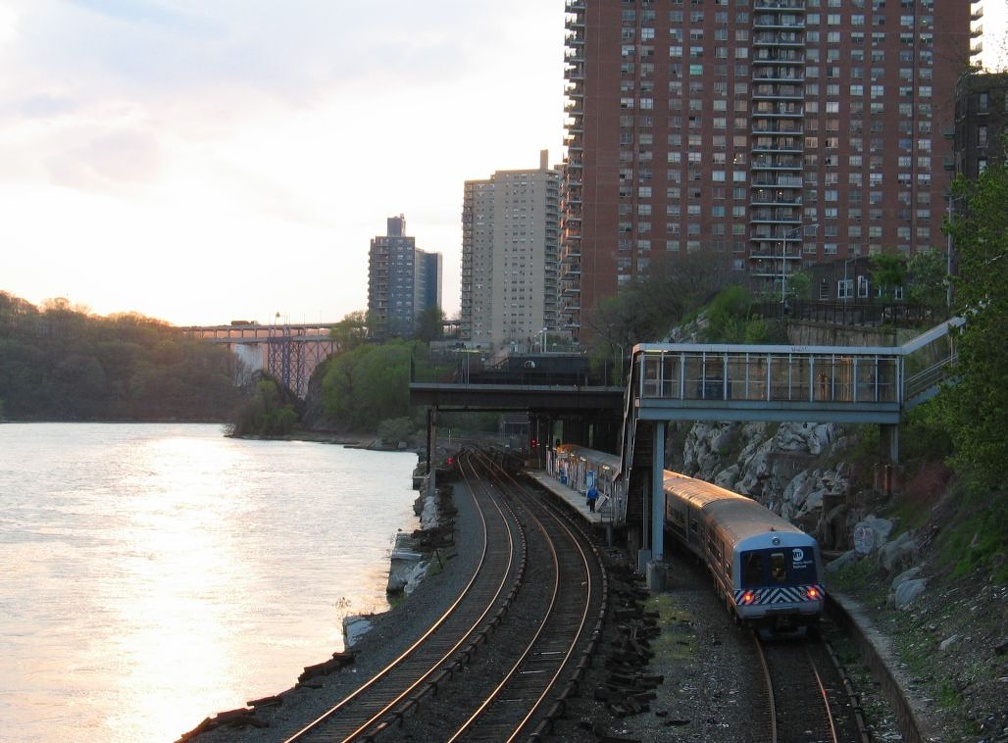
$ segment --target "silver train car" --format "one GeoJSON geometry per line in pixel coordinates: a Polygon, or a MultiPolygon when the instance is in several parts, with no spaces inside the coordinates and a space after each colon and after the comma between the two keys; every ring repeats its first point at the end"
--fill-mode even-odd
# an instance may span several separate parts
{"type": "MultiPolygon", "coordinates": [[[[819,622],[825,603],[824,575],[818,541],[752,499],[704,481],[666,470],[663,485],[666,534],[702,561],[714,579],[717,592],[737,621],[752,627],[778,633],[798,632],[819,622]]],[[[592,481],[601,493],[613,496],[621,461],[617,455],[568,444],[557,446],[549,460],[550,472],[583,493],[592,481]]]]}
{"type": "Polygon", "coordinates": [[[800,631],[816,624],[822,616],[825,598],[820,550],[815,539],[751,499],[709,483],[666,470],[664,478],[666,532],[700,559],[714,578],[718,594],[738,621],[753,627],[779,633],[800,631]]]}

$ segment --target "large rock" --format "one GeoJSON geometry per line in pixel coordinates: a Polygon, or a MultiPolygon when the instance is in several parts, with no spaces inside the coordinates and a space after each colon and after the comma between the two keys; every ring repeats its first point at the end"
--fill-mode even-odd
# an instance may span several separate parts
{"type": "Polygon", "coordinates": [[[870,515],[856,523],[852,531],[855,542],[855,548],[863,554],[870,554],[877,551],[881,546],[887,542],[893,528],[893,522],[870,515]]]}
{"type": "Polygon", "coordinates": [[[895,539],[884,544],[879,549],[879,562],[888,575],[904,570],[916,561],[919,550],[919,546],[909,533],[904,532],[895,539]]]}
{"type": "Polygon", "coordinates": [[[926,589],[926,579],[915,577],[920,574],[920,567],[915,567],[902,573],[892,581],[889,597],[889,603],[898,609],[904,609],[911,605],[926,589]]]}
{"type": "Polygon", "coordinates": [[[863,556],[855,550],[848,550],[834,560],[827,563],[825,568],[827,572],[836,572],[849,565],[855,564],[863,556]]]}
{"type": "Polygon", "coordinates": [[[806,452],[813,455],[819,455],[827,448],[834,437],[835,424],[795,423],[783,423],[779,427],[774,439],[776,447],[782,451],[797,451],[806,452]]]}

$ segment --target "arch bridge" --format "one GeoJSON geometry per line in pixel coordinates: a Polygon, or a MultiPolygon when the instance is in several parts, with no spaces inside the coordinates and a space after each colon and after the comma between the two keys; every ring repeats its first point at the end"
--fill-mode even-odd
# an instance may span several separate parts
{"type": "Polygon", "coordinates": [[[227,344],[235,354],[251,368],[264,370],[282,383],[303,400],[307,393],[308,383],[315,368],[337,350],[331,332],[337,323],[301,324],[281,324],[263,325],[256,323],[234,322],[228,325],[196,326],[182,328],[189,337],[214,343],[227,344]]]}

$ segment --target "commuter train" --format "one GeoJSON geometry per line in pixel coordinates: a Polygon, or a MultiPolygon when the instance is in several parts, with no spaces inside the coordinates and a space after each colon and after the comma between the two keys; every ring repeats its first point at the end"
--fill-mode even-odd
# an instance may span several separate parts
{"type": "MultiPolygon", "coordinates": [[[[802,631],[818,622],[822,615],[825,597],[821,556],[816,540],[752,499],[703,481],[665,470],[663,487],[666,534],[699,558],[714,578],[717,592],[737,621],[753,627],[781,633],[802,631]]],[[[615,455],[574,446],[557,447],[556,461],[570,474],[613,467],[615,455]]]]}

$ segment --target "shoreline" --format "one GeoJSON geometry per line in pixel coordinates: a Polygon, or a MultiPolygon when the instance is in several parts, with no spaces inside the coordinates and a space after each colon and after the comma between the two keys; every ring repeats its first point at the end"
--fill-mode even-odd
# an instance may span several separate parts
{"type": "Polygon", "coordinates": [[[388,596],[390,607],[383,612],[345,616],[342,621],[344,650],[306,668],[294,685],[273,695],[247,702],[245,707],[220,712],[204,718],[199,724],[176,739],[176,743],[264,743],[277,740],[279,730],[284,738],[327,709],[329,699],[348,693],[360,683],[360,679],[374,675],[426,631],[467,581],[476,550],[459,543],[477,531],[476,520],[468,503],[457,503],[451,485],[433,494],[427,493],[425,484],[413,504],[419,526],[412,532],[400,532],[389,558],[388,596]],[[420,560],[404,559],[413,554],[420,555],[420,560]],[[392,592],[393,580],[402,589],[392,592]]]}

